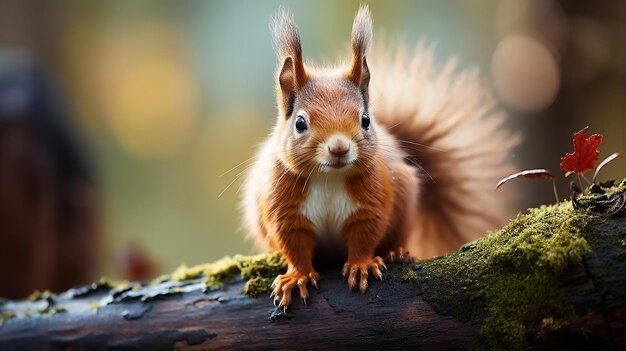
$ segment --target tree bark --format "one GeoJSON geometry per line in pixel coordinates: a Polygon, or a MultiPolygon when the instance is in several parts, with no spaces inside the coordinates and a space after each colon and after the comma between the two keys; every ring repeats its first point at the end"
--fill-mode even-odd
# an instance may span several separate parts
{"type": "MultiPolygon", "coordinates": [[[[395,264],[385,273],[382,281],[371,279],[368,293],[350,292],[338,269],[322,271],[318,290],[310,288],[311,297],[307,304],[296,300],[286,314],[274,307],[268,295],[252,298],[242,293],[245,282],[239,279],[226,284],[223,289],[206,290],[202,278],[179,282],[167,280],[153,285],[131,285],[125,289],[113,289],[104,284],[97,284],[67,291],[61,294],[41,297],[35,301],[2,301],[0,310],[6,319],[0,329],[0,350],[48,350],[53,349],[76,350],[171,350],[237,349],[242,350],[273,349],[399,349],[462,350],[483,345],[481,333],[482,316],[457,320],[453,316],[437,313],[447,309],[437,306],[437,312],[425,298],[419,287],[400,278],[412,264],[395,264]]],[[[590,229],[596,233],[594,240],[590,241],[591,252],[585,254],[581,263],[572,265],[560,275],[556,288],[566,296],[574,312],[558,328],[546,327],[550,332],[542,337],[532,338],[531,347],[541,349],[626,349],[626,219],[621,216],[594,224],[590,229]]]]}
{"type": "MultiPolygon", "coordinates": [[[[66,311],[47,317],[33,316],[8,319],[0,329],[0,350],[90,349],[187,350],[216,349],[302,349],[399,348],[439,345],[433,349],[464,349],[478,338],[480,325],[460,323],[452,317],[439,316],[428,303],[419,297],[419,288],[398,279],[399,267],[395,267],[382,281],[371,281],[370,291],[365,294],[349,291],[338,270],[325,271],[318,290],[311,289],[311,297],[307,304],[296,300],[286,314],[273,307],[271,299],[267,296],[253,298],[243,295],[243,281],[227,284],[223,290],[203,291],[204,286],[200,280],[196,280],[183,287],[184,293],[158,296],[160,287],[148,288],[152,291],[133,290],[126,292],[137,298],[127,297],[96,310],[90,307],[92,300],[112,298],[109,288],[99,288],[83,296],[75,297],[73,291],[59,295],[54,304],[66,306],[66,311]]],[[[42,309],[47,301],[35,301],[7,302],[2,310],[42,309]]]]}

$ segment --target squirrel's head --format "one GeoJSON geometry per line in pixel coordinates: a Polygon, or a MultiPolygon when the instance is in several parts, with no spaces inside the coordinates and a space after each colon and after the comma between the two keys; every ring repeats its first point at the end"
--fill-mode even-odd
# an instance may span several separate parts
{"type": "Polygon", "coordinates": [[[277,98],[279,113],[275,134],[279,144],[278,157],[288,168],[297,173],[312,172],[316,169],[322,172],[350,172],[366,169],[371,163],[376,147],[376,124],[368,112],[368,87],[370,75],[365,56],[372,34],[372,23],[368,8],[362,5],[355,18],[352,30],[352,58],[347,68],[329,69],[317,69],[303,65],[300,37],[291,15],[282,10],[273,21],[273,34],[279,57],[279,67],[277,77],[277,98]]]}

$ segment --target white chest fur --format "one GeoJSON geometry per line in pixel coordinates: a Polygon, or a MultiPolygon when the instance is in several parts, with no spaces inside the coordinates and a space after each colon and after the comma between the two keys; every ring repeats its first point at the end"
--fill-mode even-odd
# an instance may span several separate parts
{"type": "Polygon", "coordinates": [[[337,175],[320,175],[310,180],[310,185],[307,197],[301,208],[301,214],[310,220],[314,226],[317,235],[321,240],[335,241],[342,238],[341,231],[344,221],[357,209],[357,205],[353,202],[346,190],[345,181],[344,177],[337,175]]]}

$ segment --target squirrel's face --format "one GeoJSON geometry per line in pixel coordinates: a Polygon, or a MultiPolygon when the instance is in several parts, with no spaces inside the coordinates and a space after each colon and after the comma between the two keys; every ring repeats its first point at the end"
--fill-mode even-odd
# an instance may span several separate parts
{"type": "Polygon", "coordinates": [[[346,78],[329,75],[317,78],[310,76],[306,85],[293,97],[291,113],[280,127],[279,140],[279,157],[284,164],[294,172],[307,174],[316,170],[320,172],[353,172],[367,167],[375,151],[376,139],[375,126],[369,114],[365,99],[359,89],[346,78]]]}
{"type": "Polygon", "coordinates": [[[366,8],[355,16],[352,32],[352,58],[348,67],[344,69],[319,71],[305,66],[302,57],[302,50],[299,33],[290,15],[283,10],[273,22],[274,40],[279,53],[280,64],[277,79],[277,99],[279,110],[279,119],[275,133],[279,144],[278,157],[293,173],[309,175],[316,170],[323,172],[355,172],[366,169],[372,161],[376,145],[375,124],[368,113],[368,87],[370,75],[365,56],[372,34],[372,21],[366,8]]]}

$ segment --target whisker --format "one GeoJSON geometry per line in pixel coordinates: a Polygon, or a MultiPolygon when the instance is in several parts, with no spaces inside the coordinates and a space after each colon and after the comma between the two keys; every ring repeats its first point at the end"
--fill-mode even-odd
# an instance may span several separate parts
{"type": "Polygon", "coordinates": [[[273,189],[274,192],[276,189],[276,188],[282,179],[290,170],[286,167],[285,166],[285,170],[282,173],[280,177],[279,177],[277,181],[275,181],[273,189]]]}
{"type": "Polygon", "coordinates": [[[312,174],[315,170],[315,167],[312,167],[311,171],[307,177],[304,184],[301,192],[304,193],[304,191],[308,182],[308,181],[312,174]]]}
{"type": "MultiPolygon", "coordinates": [[[[250,165],[236,175],[235,177],[227,186],[218,196],[219,199],[230,187],[235,182],[248,172],[251,167],[250,165]]],[[[243,186],[243,181],[239,186],[236,192],[237,195],[240,191],[241,187],[243,186]]],[[[277,166],[278,168],[278,163],[272,167],[272,172],[277,166]]]]}
{"type": "MultiPolygon", "coordinates": [[[[254,163],[246,166],[243,170],[236,174],[234,179],[228,184],[224,190],[222,190],[218,196],[218,198],[222,198],[221,197],[232,185],[234,183],[242,176],[248,171],[250,170],[254,163]]],[[[259,156],[261,155],[256,155],[254,156],[232,168],[226,172],[219,176],[221,177],[226,174],[233,171],[233,170],[247,162],[255,158],[261,157],[259,156]]],[[[279,151],[271,153],[271,155],[275,155],[288,152],[291,150],[285,150],[283,151],[279,151]]],[[[238,188],[237,193],[238,193],[241,187],[241,184],[238,188]]],[[[278,165],[274,165],[272,169],[273,170],[278,165]]]]}
{"type": "Polygon", "coordinates": [[[390,150],[405,149],[419,152],[423,150],[422,149],[414,147],[403,145],[390,145],[378,143],[375,145],[382,147],[387,147],[389,151],[390,150]]]}
{"type": "Polygon", "coordinates": [[[299,179],[303,172],[302,170],[298,175],[295,181],[294,182],[294,183],[291,190],[291,194],[293,195],[293,192],[297,183],[298,183],[299,179]]]}
{"type": "Polygon", "coordinates": [[[413,159],[409,157],[405,159],[407,160],[420,169],[429,177],[434,184],[438,184],[437,183],[434,179],[418,162],[413,159]]]}
{"type": "Polygon", "coordinates": [[[218,176],[220,177],[220,178],[229,173],[235,169],[248,162],[258,157],[259,157],[259,155],[255,155],[238,164],[227,171],[218,176]]]}
{"type": "MultiPolygon", "coordinates": [[[[432,176],[428,173],[424,167],[420,164],[419,160],[415,158],[420,156],[422,155],[409,154],[405,154],[407,155],[403,155],[405,160],[407,160],[414,165],[423,171],[431,180],[435,184],[437,183],[436,182],[432,176]]],[[[399,148],[406,148],[402,146],[396,146],[378,143],[377,146],[384,150],[391,151],[396,151],[398,147],[399,148]]],[[[420,150],[414,149],[415,151],[419,151],[420,150]]]]}
{"type": "Polygon", "coordinates": [[[446,152],[446,150],[441,149],[434,147],[422,144],[415,142],[405,140],[401,140],[399,139],[396,141],[403,143],[419,146],[431,149],[442,152],[446,152]]]}
{"type": "Polygon", "coordinates": [[[368,105],[368,108],[372,106],[382,95],[380,95],[370,101],[368,105]]]}
{"type": "Polygon", "coordinates": [[[314,136],[312,138],[313,142],[315,142],[317,144],[322,144],[323,142],[322,140],[314,136]]]}
{"type": "Polygon", "coordinates": [[[387,127],[387,130],[393,129],[394,128],[401,124],[401,122],[399,122],[389,127],[387,127]]]}
{"type": "Polygon", "coordinates": [[[240,178],[244,173],[245,172],[242,172],[236,176],[218,196],[218,198],[221,198],[225,191],[229,189],[232,184],[240,178]]]}
{"type": "MultiPolygon", "coordinates": [[[[231,172],[235,169],[250,161],[258,158],[262,155],[259,154],[257,154],[253,156],[244,161],[241,162],[237,165],[233,167],[227,171],[218,176],[221,177],[231,172]]],[[[284,151],[280,151],[272,152],[271,155],[275,155],[288,152],[292,150],[282,150],[284,151]]]]}

